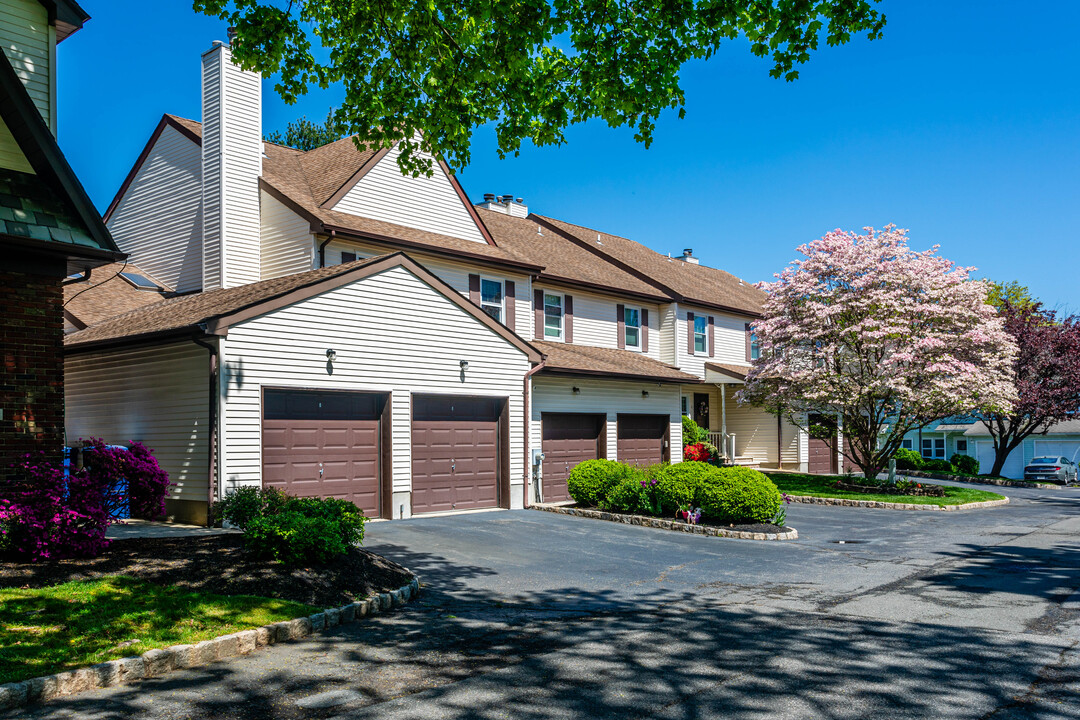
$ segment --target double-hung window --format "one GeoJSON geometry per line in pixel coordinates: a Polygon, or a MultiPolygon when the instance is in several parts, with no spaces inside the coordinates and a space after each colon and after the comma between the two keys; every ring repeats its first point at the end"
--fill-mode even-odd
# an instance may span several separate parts
{"type": "Polygon", "coordinates": [[[945,454],[945,442],[944,438],[923,438],[922,443],[922,454],[924,458],[944,458],[945,454]]]}
{"type": "Polygon", "coordinates": [[[902,448],[909,450],[913,450],[913,443],[912,439],[908,438],[904,438],[902,441],[902,448]]]}
{"type": "Polygon", "coordinates": [[[563,296],[559,294],[553,294],[544,292],[544,338],[551,340],[561,340],[563,337],[563,296]]]}
{"type": "Polygon", "coordinates": [[[500,322],[504,322],[504,299],[503,284],[501,281],[484,278],[481,278],[480,284],[481,296],[481,307],[491,317],[500,322]]]}
{"type": "Polygon", "coordinates": [[[967,443],[967,439],[957,439],[956,442],[956,452],[960,454],[967,454],[968,450],[967,443]]]}
{"type": "Polygon", "coordinates": [[[760,343],[757,334],[751,331],[750,338],[750,360],[758,360],[760,356],[760,343]]]}
{"type": "Polygon", "coordinates": [[[641,313],[640,308],[625,307],[623,311],[624,333],[624,341],[626,349],[640,350],[642,346],[641,313]]]}
{"type": "Polygon", "coordinates": [[[708,324],[708,317],[695,315],[694,320],[694,352],[704,354],[708,352],[708,334],[707,330],[708,324]]]}

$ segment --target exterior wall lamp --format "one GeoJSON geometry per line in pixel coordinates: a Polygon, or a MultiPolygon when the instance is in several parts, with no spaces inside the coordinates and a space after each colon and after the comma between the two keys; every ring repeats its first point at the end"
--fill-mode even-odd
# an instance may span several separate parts
{"type": "Polygon", "coordinates": [[[331,348],[326,350],[325,354],[328,361],[331,362],[335,361],[337,355],[336,350],[331,348]]]}
{"type": "Polygon", "coordinates": [[[573,385],[572,390],[572,394],[575,395],[579,395],[581,391],[579,387],[573,385]]]}
{"type": "Polygon", "coordinates": [[[642,398],[648,398],[649,396],[649,392],[644,390],[642,392],[642,398]]]}
{"type": "Polygon", "coordinates": [[[459,361],[459,365],[462,372],[466,371],[467,370],[469,366],[469,362],[468,361],[463,359],[459,361]]]}

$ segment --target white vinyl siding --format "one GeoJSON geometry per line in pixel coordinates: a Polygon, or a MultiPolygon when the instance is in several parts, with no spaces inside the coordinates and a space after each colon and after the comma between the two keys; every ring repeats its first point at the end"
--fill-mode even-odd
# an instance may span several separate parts
{"type": "Polygon", "coordinates": [[[48,13],[44,5],[36,0],[0,0],[0,40],[4,53],[27,90],[29,95],[55,136],[56,131],[55,102],[55,29],[49,26],[48,13]]]}
{"type": "Polygon", "coordinates": [[[393,491],[404,492],[411,488],[411,429],[408,400],[411,393],[442,393],[509,398],[511,485],[521,486],[524,466],[523,439],[522,381],[531,364],[523,353],[404,268],[395,268],[230,327],[223,355],[223,385],[226,389],[224,421],[223,481],[225,488],[261,483],[261,421],[260,390],[263,386],[363,390],[392,392],[393,491]],[[337,350],[332,374],[327,373],[326,348],[337,350]],[[469,361],[463,381],[459,361],[469,361]],[[396,308],[409,308],[407,320],[396,308]]]}
{"type": "MultiPolygon", "coordinates": [[[[467,298],[469,297],[469,274],[476,274],[492,279],[501,279],[504,283],[508,280],[515,282],[515,329],[518,335],[531,339],[533,331],[532,298],[533,293],[530,276],[510,273],[502,273],[484,266],[427,255],[420,251],[408,250],[406,254],[467,298]]],[[[325,253],[327,266],[340,264],[342,251],[355,253],[358,259],[388,254],[397,250],[376,244],[334,240],[326,246],[325,253]]],[[[317,237],[315,243],[321,242],[326,237],[317,237]]]]}
{"type": "Polygon", "coordinates": [[[238,286],[260,280],[260,193],[258,180],[261,174],[262,149],[261,118],[261,77],[256,73],[242,70],[231,62],[228,47],[214,48],[203,56],[203,145],[202,149],[204,225],[204,289],[238,286]]]}
{"type": "Polygon", "coordinates": [[[617,460],[617,417],[619,413],[670,415],[669,437],[671,462],[682,461],[682,436],[680,387],[676,385],[582,378],[569,379],[534,376],[532,381],[530,449],[541,449],[541,414],[548,412],[589,413],[605,413],[607,420],[607,458],[617,460]],[[579,394],[573,394],[573,387],[579,387],[579,394]],[[648,397],[642,395],[647,391],[648,397]]]}
{"type": "MultiPolygon", "coordinates": [[[[538,284],[534,287],[558,295],[570,295],[573,300],[573,335],[572,340],[573,344],[614,349],[618,347],[618,317],[617,310],[619,303],[631,308],[647,310],[649,327],[648,334],[649,349],[646,355],[657,360],[661,359],[662,336],[660,310],[659,305],[641,304],[634,301],[621,300],[617,297],[604,295],[572,288],[542,285],[538,284]]],[[[548,341],[556,338],[546,337],[548,341]]]]}
{"type": "Polygon", "coordinates": [[[261,207],[261,279],[270,279],[313,269],[313,258],[314,244],[310,224],[278,200],[263,190],[260,195],[261,207]]]}
{"type": "Polygon", "coordinates": [[[0,118],[0,168],[34,174],[34,170],[5,123],[0,118]]]}
{"type": "Polygon", "coordinates": [[[433,167],[433,177],[403,177],[397,163],[399,151],[396,146],[362,177],[332,208],[337,211],[388,222],[425,231],[482,243],[486,241],[449,178],[436,163],[433,167]]]}
{"type": "Polygon", "coordinates": [[[129,261],[178,293],[201,289],[202,278],[201,150],[197,144],[171,126],[166,126],[111,215],[107,225],[120,250],[130,255],[129,261]]]}
{"type": "MultiPolygon", "coordinates": [[[[805,467],[808,444],[802,437],[806,434],[797,426],[784,419],[779,424],[782,435],[778,434],[778,420],[776,416],[756,407],[740,404],[735,396],[742,386],[737,384],[722,385],[726,390],[726,429],[728,434],[735,434],[735,452],[738,459],[746,458],[763,467],[777,468],[778,454],[782,457],[785,469],[805,467]]],[[[710,391],[710,423],[713,431],[720,431],[722,419],[720,395],[720,387],[714,386],[710,391]]],[[[685,386],[684,391],[689,394],[706,390],[693,390],[691,386],[685,386]]]]}
{"type": "Polygon", "coordinates": [[[658,359],[673,366],[677,366],[679,362],[678,341],[678,303],[663,305],[660,310],[660,317],[658,322],[659,330],[659,335],[657,344],[659,352],[658,359]]]}
{"type": "Polygon", "coordinates": [[[209,418],[209,351],[192,343],[187,342],[154,347],[71,354],[65,358],[66,435],[69,444],[96,436],[111,444],[128,445],[133,439],[142,442],[151,449],[172,482],[169,498],[205,503],[207,497],[209,418]]]}
{"type": "Polygon", "coordinates": [[[675,348],[678,358],[677,365],[681,370],[704,377],[704,366],[706,362],[745,365],[746,361],[746,342],[745,325],[749,318],[723,314],[719,312],[690,306],[680,305],[676,309],[678,320],[675,324],[675,348]],[[713,317],[713,337],[714,349],[711,358],[708,351],[693,353],[688,352],[687,317],[688,313],[693,313],[697,317],[705,317],[707,331],[708,317],[713,317]]]}

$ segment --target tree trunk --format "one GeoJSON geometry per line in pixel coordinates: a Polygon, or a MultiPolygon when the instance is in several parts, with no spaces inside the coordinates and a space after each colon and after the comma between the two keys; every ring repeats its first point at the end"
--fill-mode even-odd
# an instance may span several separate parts
{"type": "Polygon", "coordinates": [[[1016,445],[1009,447],[1007,444],[1003,443],[995,448],[995,458],[993,466],[989,474],[994,477],[1000,477],[1002,470],[1009,455],[1016,449],[1016,445]]]}

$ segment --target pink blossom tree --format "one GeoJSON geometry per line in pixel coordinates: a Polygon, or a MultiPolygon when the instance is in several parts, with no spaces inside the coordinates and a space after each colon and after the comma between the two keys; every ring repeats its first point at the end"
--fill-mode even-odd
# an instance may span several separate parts
{"type": "Polygon", "coordinates": [[[994,308],[986,303],[988,283],[970,279],[971,268],[959,267],[937,255],[937,247],[919,253],[908,246],[905,231],[890,225],[879,231],[867,227],[865,236],[837,230],[797,249],[805,258],[794,261],[770,283],[759,284],[768,294],[761,319],[753,324],[762,352],[748,374],[740,399],[784,415],[795,424],[807,429],[807,413],[832,413],[843,420],[842,454],[869,478],[876,477],[899,447],[904,434],[933,420],[966,411],[1008,412],[1015,400],[1012,367],[1018,350],[994,308]]]}

